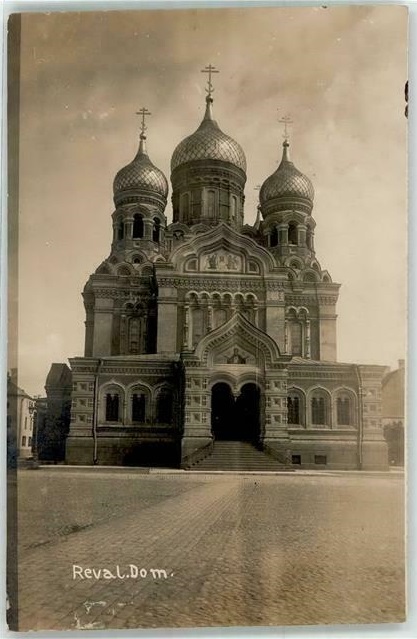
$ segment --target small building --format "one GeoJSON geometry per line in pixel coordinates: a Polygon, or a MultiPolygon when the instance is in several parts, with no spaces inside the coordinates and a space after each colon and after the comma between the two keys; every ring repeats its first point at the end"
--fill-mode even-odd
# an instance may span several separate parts
{"type": "Polygon", "coordinates": [[[390,465],[403,466],[404,462],[405,402],[405,363],[403,359],[398,360],[398,368],[388,373],[382,380],[382,423],[384,435],[388,446],[388,455],[390,465]]]}
{"type": "Polygon", "coordinates": [[[7,419],[8,451],[9,461],[15,460],[24,460],[32,457],[32,448],[35,404],[35,400],[17,385],[17,377],[15,369],[7,378],[7,419]]]}
{"type": "Polygon", "coordinates": [[[36,406],[37,411],[36,426],[36,447],[37,456],[40,462],[58,463],[65,460],[65,445],[69,429],[72,385],[72,376],[69,367],[62,363],[53,363],[48,374],[45,386],[47,398],[38,398],[36,406]]]}

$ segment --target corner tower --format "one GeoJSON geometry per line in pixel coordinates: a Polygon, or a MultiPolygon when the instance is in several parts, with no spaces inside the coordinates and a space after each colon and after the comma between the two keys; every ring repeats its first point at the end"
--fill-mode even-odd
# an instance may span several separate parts
{"type": "Polygon", "coordinates": [[[246,160],[244,152],[238,143],[222,131],[213,117],[213,86],[211,81],[212,73],[218,72],[210,65],[202,71],[209,74],[204,118],[196,131],[180,142],[174,151],[171,162],[171,169],[173,216],[173,222],[181,222],[190,226],[199,223],[211,225],[222,221],[238,231],[243,226],[244,188],[246,181],[246,160]]]}
{"type": "Polygon", "coordinates": [[[267,244],[277,255],[281,257],[291,254],[298,254],[302,259],[314,256],[314,234],[315,222],[311,215],[314,197],[314,189],[310,179],[295,167],[289,156],[289,140],[284,138],[282,159],[276,171],[266,179],[260,190],[260,207],[264,221],[262,227],[264,236],[267,244]]]}
{"type": "Polygon", "coordinates": [[[154,254],[161,251],[164,243],[164,233],[166,226],[166,218],[164,213],[167,201],[168,183],[164,173],[154,165],[149,157],[146,146],[146,133],[145,117],[151,113],[143,108],[136,114],[142,117],[139,147],[136,155],[132,161],[117,172],[114,180],[113,187],[115,210],[113,214],[113,233],[112,252],[129,256],[137,248],[147,254],[154,254]]]}

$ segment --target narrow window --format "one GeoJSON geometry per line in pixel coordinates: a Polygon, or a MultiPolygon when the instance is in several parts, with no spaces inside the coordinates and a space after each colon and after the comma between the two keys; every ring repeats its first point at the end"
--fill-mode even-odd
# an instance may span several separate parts
{"type": "Polygon", "coordinates": [[[292,223],[290,223],[288,229],[288,238],[289,244],[297,245],[298,243],[298,237],[297,228],[296,224],[292,223]]]}
{"type": "Polygon", "coordinates": [[[300,407],[299,398],[296,396],[290,396],[287,398],[288,418],[288,424],[300,424],[300,407]]]}
{"type": "Polygon", "coordinates": [[[292,355],[299,356],[303,356],[302,339],[302,324],[298,321],[291,321],[290,324],[291,346],[292,355]]]}
{"type": "Polygon", "coordinates": [[[23,436],[22,439],[22,446],[24,446],[25,448],[26,444],[26,436],[23,436]]]}
{"type": "Polygon", "coordinates": [[[326,424],[326,410],[325,399],[322,397],[314,397],[312,400],[312,424],[317,425],[322,425],[326,424]]]}
{"type": "Polygon", "coordinates": [[[129,322],[129,354],[136,354],[140,353],[141,339],[141,319],[137,317],[132,317],[129,322]]]}
{"type": "Polygon", "coordinates": [[[117,238],[119,241],[124,239],[124,226],[123,222],[119,222],[117,229],[117,238]]]}
{"type": "Polygon", "coordinates": [[[347,397],[339,397],[337,400],[337,421],[339,425],[351,425],[351,412],[350,399],[347,397]]]}
{"type": "Polygon", "coordinates": [[[134,393],[132,397],[132,421],[135,422],[141,422],[141,423],[145,422],[145,417],[146,399],[144,394],[138,394],[134,393]]]}
{"type": "Polygon", "coordinates": [[[32,444],[32,437],[28,437],[28,446],[31,446],[32,444]]]}
{"type": "Polygon", "coordinates": [[[115,422],[119,421],[119,395],[116,393],[108,393],[106,396],[106,422],[115,422]]]}
{"type": "Polygon", "coordinates": [[[160,239],[160,221],[158,218],[154,218],[153,237],[153,241],[157,243],[159,243],[160,239]]]}
{"type": "Polygon", "coordinates": [[[231,201],[231,216],[230,214],[231,221],[235,221],[236,217],[237,209],[237,200],[235,196],[232,196],[231,201]]]}
{"type": "Polygon", "coordinates": [[[139,238],[143,238],[144,234],[144,227],[143,216],[139,214],[135,214],[134,216],[133,229],[133,237],[134,239],[139,238]]]}
{"type": "Polygon", "coordinates": [[[278,244],[278,231],[276,227],[273,227],[270,237],[270,246],[273,247],[277,246],[278,244]]]}
{"type": "Polygon", "coordinates": [[[210,190],[207,195],[207,215],[210,219],[215,217],[215,192],[210,190]]]}

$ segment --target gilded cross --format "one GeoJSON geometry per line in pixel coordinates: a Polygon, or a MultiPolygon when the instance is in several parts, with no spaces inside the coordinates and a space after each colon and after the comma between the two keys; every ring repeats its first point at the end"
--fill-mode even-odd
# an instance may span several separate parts
{"type": "Polygon", "coordinates": [[[206,89],[206,91],[209,97],[210,97],[214,90],[214,88],[212,84],[212,74],[217,73],[219,73],[219,69],[218,71],[213,65],[210,64],[204,68],[201,72],[204,73],[208,74],[208,86],[206,89]]]}
{"type": "Polygon", "coordinates": [[[141,116],[142,119],[141,124],[141,134],[144,135],[147,128],[145,121],[146,116],[150,116],[151,112],[147,110],[147,109],[143,107],[137,113],[136,111],[136,115],[141,116]]]}
{"type": "Polygon", "coordinates": [[[278,120],[280,123],[284,124],[284,135],[283,133],[284,140],[288,141],[288,125],[292,124],[293,122],[290,117],[291,116],[285,115],[287,116],[284,116],[278,120]]]}

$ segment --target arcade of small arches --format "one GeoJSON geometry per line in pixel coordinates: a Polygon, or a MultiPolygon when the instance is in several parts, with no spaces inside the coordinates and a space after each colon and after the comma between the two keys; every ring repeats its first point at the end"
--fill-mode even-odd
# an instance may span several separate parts
{"type": "Polygon", "coordinates": [[[184,345],[188,348],[194,348],[202,337],[214,329],[228,321],[236,312],[239,312],[253,324],[257,326],[258,320],[258,300],[255,294],[251,293],[244,294],[240,293],[200,292],[190,291],[185,298],[184,313],[185,311],[184,332],[184,345]]]}
{"type": "Polygon", "coordinates": [[[143,383],[136,383],[126,388],[117,382],[111,382],[102,386],[99,391],[99,424],[130,425],[149,425],[160,424],[171,425],[174,416],[175,398],[174,388],[166,384],[156,387],[151,387],[143,383]]]}
{"type": "Polygon", "coordinates": [[[131,217],[117,216],[113,226],[113,242],[117,242],[125,240],[146,239],[158,244],[162,242],[164,238],[165,222],[160,216],[151,212],[141,213],[136,213],[131,217]]]}
{"type": "Polygon", "coordinates": [[[303,357],[307,359],[311,357],[311,328],[308,308],[302,307],[300,308],[290,307],[286,310],[285,329],[285,352],[297,356],[303,357]]]}

